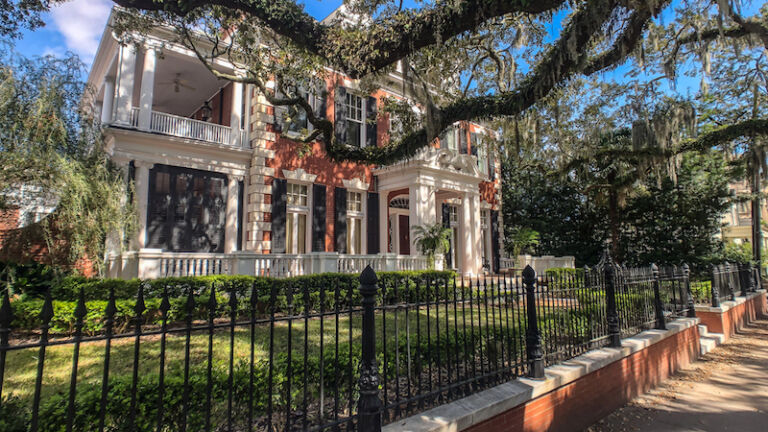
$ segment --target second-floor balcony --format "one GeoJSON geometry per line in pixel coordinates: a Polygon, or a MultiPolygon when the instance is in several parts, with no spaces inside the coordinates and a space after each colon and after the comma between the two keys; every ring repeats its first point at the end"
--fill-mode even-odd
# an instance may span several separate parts
{"type": "Polygon", "coordinates": [[[137,49],[132,46],[120,46],[111,65],[108,70],[96,100],[96,110],[100,113],[101,125],[131,129],[156,134],[237,148],[248,147],[248,138],[245,126],[248,122],[247,100],[243,85],[218,79],[195,57],[166,48],[162,50],[148,46],[137,49]]]}

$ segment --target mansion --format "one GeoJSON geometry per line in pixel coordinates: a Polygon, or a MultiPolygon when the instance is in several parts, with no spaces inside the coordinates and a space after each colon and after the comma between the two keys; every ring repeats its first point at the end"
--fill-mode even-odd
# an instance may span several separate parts
{"type": "MultiPolygon", "coordinates": [[[[428,262],[415,245],[413,227],[440,224],[451,229],[451,250],[437,261],[438,268],[455,269],[466,276],[498,271],[500,263],[500,168],[484,144],[495,135],[478,124],[460,123],[443,132],[435,143],[410,159],[384,167],[330,160],[320,142],[311,143],[311,152],[300,154],[296,133],[309,127],[305,115],[284,116],[285,107],[272,107],[253,85],[217,79],[189,49],[175,43],[159,30],[142,37],[139,44],[121,44],[111,32],[112,16],[104,33],[87,82],[96,93],[87,103],[102,125],[110,157],[124,168],[134,187],[131,196],[138,215],[137,229],[129,242],[108,238],[108,276],[143,278],[208,274],[295,275],[330,271],[357,272],[369,264],[377,270],[424,270],[428,262]]],[[[402,98],[402,74],[391,72],[373,93],[363,92],[356,81],[333,73],[333,79],[314,79],[319,91],[307,96],[317,115],[331,119],[349,146],[383,146],[389,138],[390,119],[379,111],[385,97],[402,98]]],[[[236,73],[236,66],[219,60],[213,66],[225,73],[236,73]]]]}

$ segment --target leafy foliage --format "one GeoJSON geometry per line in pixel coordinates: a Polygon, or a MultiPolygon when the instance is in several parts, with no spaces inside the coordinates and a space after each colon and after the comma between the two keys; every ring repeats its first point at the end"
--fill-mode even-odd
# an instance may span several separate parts
{"type": "Polygon", "coordinates": [[[91,119],[83,116],[79,108],[81,97],[88,91],[81,80],[83,65],[75,56],[62,58],[46,57],[35,59],[11,59],[0,65],[0,163],[0,207],[18,205],[20,190],[24,191],[24,201],[36,200],[55,206],[55,212],[42,220],[10,233],[1,246],[3,256],[25,261],[32,259],[40,252],[45,263],[69,269],[81,258],[90,257],[98,269],[104,252],[107,233],[129,232],[133,221],[133,211],[125,204],[126,186],[121,170],[108,161],[101,139],[101,132],[91,119]],[[42,251],[32,246],[46,245],[42,251]]]}
{"type": "Polygon", "coordinates": [[[442,225],[440,222],[436,224],[425,226],[413,226],[413,233],[415,243],[421,252],[426,255],[430,264],[430,268],[434,268],[435,255],[445,253],[450,249],[450,241],[451,229],[442,225]]]}

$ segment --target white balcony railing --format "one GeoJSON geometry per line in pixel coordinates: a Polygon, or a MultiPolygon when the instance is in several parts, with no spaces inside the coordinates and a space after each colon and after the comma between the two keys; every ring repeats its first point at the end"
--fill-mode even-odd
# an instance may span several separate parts
{"type": "MultiPolygon", "coordinates": [[[[183,253],[165,252],[153,249],[144,249],[138,252],[127,253],[122,256],[110,257],[107,263],[108,277],[131,278],[138,277],[144,279],[167,277],[199,276],[221,274],[234,274],[276,277],[287,277],[329,272],[352,273],[360,273],[368,264],[377,271],[428,270],[428,261],[426,257],[389,254],[371,255],[349,255],[333,253],[289,254],[259,254],[248,252],[239,252],[231,254],[201,253],[183,253]]],[[[443,269],[442,257],[437,257],[435,268],[443,269]]]]}
{"type": "Polygon", "coordinates": [[[154,111],[152,111],[151,116],[150,127],[151,131],[163,134],[185,138],[189,138],[204,141],[227,145],[231,144],[230,137],[231,131],[230,127],[196,120],[170,114],[154,111]]]}
{"type": "MultiPolygon", "coordinates": [[[[225,145],[232,145],[235,137],[238,146],[247,146],[248,142],[248,134],[246,130],[241,130],[233,137],[231,128],[227,126],[205,122],[175,115],[156,111],[152,111],[150,118],[149,131],[166,135],[203,141],[225,145]]],[[[136,107],[131,107],[128,125],[129,127],[145,130],[140,124],[140,108],[136,107]]]]}

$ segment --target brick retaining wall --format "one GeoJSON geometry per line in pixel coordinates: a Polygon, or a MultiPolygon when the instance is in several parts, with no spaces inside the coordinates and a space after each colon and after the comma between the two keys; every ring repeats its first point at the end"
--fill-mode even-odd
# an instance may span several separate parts
{"type": "Polygon", "coordinates": [[[766,304],[766,292],[750,293],[747,297],[736,297],[735,301],[727,301],[722,303],[720,307],[696,306],[696,314],[700,319],[702,324],[706,325],[709,332],[723,334],[726,341],[748,322],[754,320],[757,316],[766,315],[768,311],[766,304]]]}

